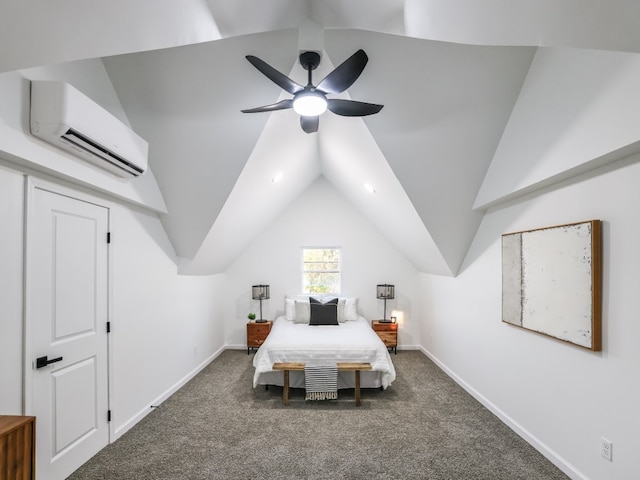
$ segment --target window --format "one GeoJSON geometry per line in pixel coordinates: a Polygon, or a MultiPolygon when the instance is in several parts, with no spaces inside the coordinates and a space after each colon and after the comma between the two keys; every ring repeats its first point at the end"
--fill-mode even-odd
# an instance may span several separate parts
{"type": "Polygon", "coordinates": [[[341,285],[341,252],[340,248],[330,247],[308,248],[303,248],[303,293],[326,293],[339,294],[341,285]]]}

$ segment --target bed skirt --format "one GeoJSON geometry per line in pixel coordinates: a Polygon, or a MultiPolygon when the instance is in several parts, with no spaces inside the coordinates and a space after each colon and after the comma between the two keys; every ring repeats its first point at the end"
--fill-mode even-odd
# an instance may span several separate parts
{"type": "MultiPolygon", "coordinates": [[[[283,386],[284,371],[269,371],[260,374],[257,381],[257,385],[270,385],[283,386]]],[[[381,376],[381,372],[377,371],[361,371],[361,388],[380,388],[382,385],[381,376]]],[[[355,376],[353,371],[346,371],[344,372],[338,372],[337,385],[339,389],[347,389],[354,388],[355,384],[355,376]]],[[[304,371],[290,371],[290,388],[305,388],[305,384],[304,371]]]]}

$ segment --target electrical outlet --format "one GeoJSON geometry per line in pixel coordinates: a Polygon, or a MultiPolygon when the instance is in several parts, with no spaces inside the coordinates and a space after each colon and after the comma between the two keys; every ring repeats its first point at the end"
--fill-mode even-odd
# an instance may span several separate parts
{"type": "Polygon", "coordinates": [[[612,442],[607,439],[603,437],[601,439],[601,455],[607,460],[611,462],[612,460],[612,442]]]}

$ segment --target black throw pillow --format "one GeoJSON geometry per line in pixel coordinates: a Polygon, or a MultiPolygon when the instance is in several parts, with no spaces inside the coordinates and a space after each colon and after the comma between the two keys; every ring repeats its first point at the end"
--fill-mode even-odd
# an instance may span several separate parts
{"type": "Polygon", "coordinates": [[[309,325],[339,325],[337,315],[338,298],[331,299],[323,303],[319,300],[311,296],[309,300],[310,304],[310,320],[309,325]]]}

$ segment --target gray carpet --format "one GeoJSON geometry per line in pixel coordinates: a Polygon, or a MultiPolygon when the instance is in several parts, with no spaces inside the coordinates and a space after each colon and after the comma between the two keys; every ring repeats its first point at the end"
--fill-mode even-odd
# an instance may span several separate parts
{"type": "Polygon", "coordinates": [[[190,382],[114,443],[108,446],[73,474],[69,479],[151,479],[155,480],[192,479],[446,479],[455,480],[476,479],[499,480],[567,479],[565,475],[470,396],[419,351],[401,351],[392,356],[397,372],[397,379],[388,390],[363,390],[361,407],[354,407],[353,390],[340,390],[338,400],[305,403],[303,389],[292,389],[289,406],[284,407],[281,401],[282,387],[252,388],[252,358],[243,351],[227,350],[190,382]]]}

